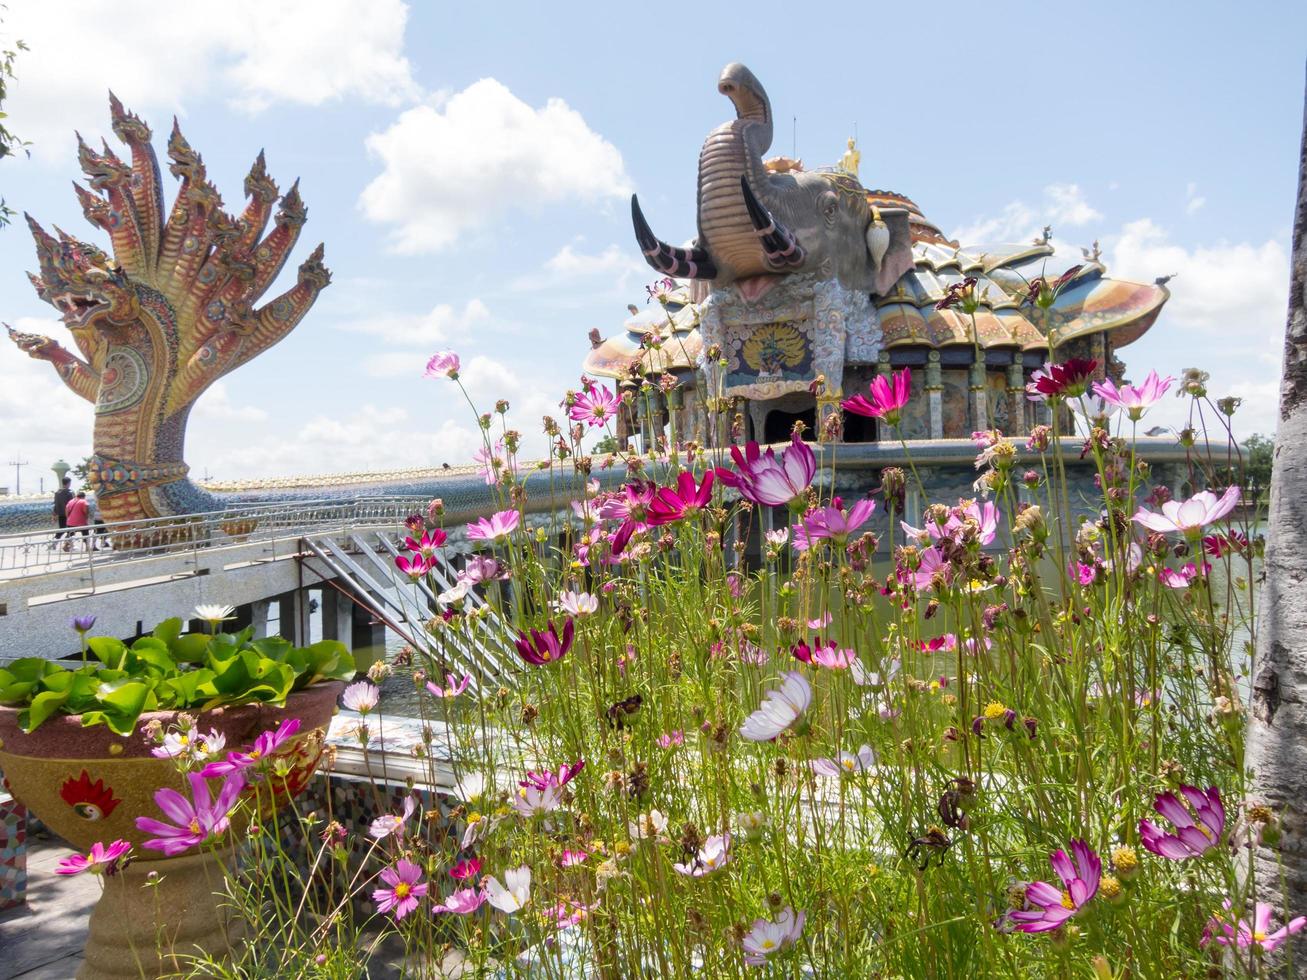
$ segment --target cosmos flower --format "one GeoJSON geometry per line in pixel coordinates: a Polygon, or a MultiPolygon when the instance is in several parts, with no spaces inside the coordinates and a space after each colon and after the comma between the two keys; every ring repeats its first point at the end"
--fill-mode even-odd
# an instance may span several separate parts
{"type": "Polygon", "coordinates": [[[1161,379],[1153,369],[1140,386],[1126,384],[1118,388],[1111,379],[1092,384],[1092,391],[1106,402],[1126,411],[1131,421],[1138,421],[1146,410],[1158,402],[1174,382],[1174,378],[1170,376],[1161,379]]]}
{"type": "Polygon", "coordinates": [[[1160,533],[1179,532],[1189,536],[1197,536],[1203,527],[1221,520],[1231,512],[1240,500],[1241,492],[1239,486],[1230,486],[1219,498],[1210,490],[1201,491],[1183,502],[1169,500],[1161,504],[1161,514],[1148,511],[1141,507],[1132,519],[1149,530],[1160,533]]]}
{"type": "MultiPolygon", "coordinates": [[[[1227,946],[1234,943],[1241,949],[1255,946],[1265,953],[1274,952],[1289,936],[1307,927],[1307,916],[1298,916],[1279,929],[1271,931],[1272,917],[1275,910],[1270,904],[1256,901],[1253,921],[1249,923],[1246,919],[1239,919],[1234,928],[1230,926],[1227,916],[1220,913],[1215,914],[1207,923],[1200,944],[1204,946],[1213,939],[1220,945],[1227,946]]],[[[1226,899],[1222,904],[1227,914],[1232,907],[1230,900],[1226,899]]]]}
{"type": "Polygon", "coordinates": [[[664,749],[684,745],[684,734],[682,730],[673,730],[673,731],[659,735],[656,741],[657,746],[664,749]]]}
{"type": "Polygon", "coordinates": [[[676,488],[665,487],[658,490],[648,509],[648,525],[657,526],[673,523],[696,515],[706,508],[711,499],[714,474],[713,470],[707,470],[697,487],[692,473],[683,470],[679,475],[676,488]]]}
{"type": "Polygon", "coordinates": [[[589,855],[586,851],[580,850],[564,849],[558,860],[559,866],[564,868],[576,866],[583,863],[588,859],[589,855]]]}
{"type": "Polygon", "coordinates": [[[819,775],[832,778],[864,772],[871,770],[876,765],[876,757],[870,745],[864,744],[858,749],[857,754],[841,751],[837,759],[819,758],[811,760],[810,765],[813,771],[819,775]]]}
{"type": "Polygon", "coordinates": [[[518,784],[521,786],[532,786],[542,789],[551,786],[560,788],[566,785],[580,773],[585,767],[585,759],[578,759],[574,762],[561,764],[556,770],[539,772],[535,771],[528,771],[525,779],[518,784]]]}
{"type": "Polygon", "coordinates": [[[467,689],[472,679],[470,675],[465,675],[460,679],[451,673],[446,673],[444,688],[429,680],[424,687],[434,696],[442,698],[455,698],[467,689]]]}
{"type": "Polygon", "coordinates": [[[150,817],[137,817],[135,823],[137,830],[157,836],[143,842],[145,848],[161,851],[166,857],[172,857],[225,832],[229,825],[229,817],[245,784],[239,773],[226,778],[216,798],[211,797],[207,780],[199,773],[190,773],[185,775],[193,793],[191,801],[172,788],[161,788],[154,793],[155,804],[175,823],[169,824],[150,817]]]}
{"type": "Polygon", "coordinates": [[[430,558],[422,553],[417,553],[410,555],[401,554],[394,557],[395,564],[399,571],[415,582],[424,577],[434,567],[430,558]]]}
{"type": "Polygon", "coordinates": [[[424,530],[420,539],[416,539],[412,536],[406,537],[403,547],[409,551],[419,553],[424,557],[431,558],[439,548],[447,542],[447,533],[437,527],[436,529],[424,530]]]}
{"type": "Polygon", "coordinates": [[[802,911],[795,914],[792,908],[788,906],[781,910],[775,921],[762,918],[756,919],[742,941],[746,965],[761,966],[766,964],[770,956],[797,942],[803,929],[806,913],[802,911]]]}
{"type": "Polygon", "coordinates": [[[764,506],[787,506],[802,500],[816,473],[816,461],[814,452],[802,439],[798,432],[793,432],[790,443],[779,460],[772,448],[761,454],[758,442],[749,441],[742,454],[738,446],[732,446],[731,451],[738,473],[718,467],[715,474],[725,484],[738,490],[745,499],[764,506]]]}
{"type": "Polygon", "coordinates": [[[569,590],[559,594],[553,605],[556,610],[575,616],[582,616],[592,614],[598,610],[598,597],[587,592],[580,592],[569,590]]]}
{"type": "Polygon", "coordinates": [[[834,639],[823,640],[817,636],[810,645],[805,641],[799,641],[792,649],[792,654],[800,661],[831,669],[839,670],[848,668],[857,658],[856,652],[848,648],[841,648],[834,639]]]}
{"type": "Polygon", "coordinates": [[[707,837],[697,853],[693,858],[683,863],[674,863],[673,868],[681,874],[693,877],[702,877],[719,870],[729,862],[730,857],[729,848],[731,835],[727,833],[707,837]]]}
{"type": "Polygon", "coordinates": [[[519,631],[515,644],[517,652],[523,661],[531,665],[538,666],[559,660],[567,654],[572,645],[574,632],[574,621],[570,617],[565,619],[561,636],[552,619],[548,622],[547,632],[533,629],[527,631],[519,631]]]}
{"type": "Polygon", "coordinates": [[[1035,371],[1026,387],[1028,399],[1032,401],[1077,397],[1085,393],[1090,379],[1098,366],[1098,362],[1092,359],[1070,358],[1065,363],[1047,365],[1043,368],[1035,371]]]}
{"type": "Polygon", "coordinates": [[[1194,563],[1188,562],[1181,569],[1163,568],[1159,573],[1159,580],[1166,586],[1173,589],[1180,589],[1187,588],[1200,574],[1204,575],[1210,571],[1210,565],[1203,561],[1201,574],[1198,567],[1194,563]]]}
{"type": "Polygon", "coordinates": [[[765,532],[764,538],[768,544],[778,547],[784,546],[788,542],[790,532],[788,527],[782,527],[765,532]]]}
{"type": "Polygon", "coordinates": [[[915,570],[907,572],[907,576],[912,582],[916,589],[923,590],[933,588],[936,575],[940,576],[947,582],[950,576],[952,569],[951,565],[945,560],[942,553],[936,547],[931,546],[920,553],[920,562],[915,570]]]}
{"type": "Polygon", "coordinates": [[[590,390],[576,394],[569,410],[569,419],[578,422],[584,422],[591,427],[600,427],[608,423],[616,414],[622,401],[611,391],[602,385],[594,385],[590,390]]]}
{"type": "Polygon", "coordinates": [[[455,381],[458,377],[460,366],[460,358],[455,352],[446,350],[433,354],[426,364],[425,377],[432,378],[445,377],[455,381]]]}
{"type": "Polygon", "coordinates": [[[1020,931],[1032,933],[1056,929],[1079,912],[1096,894],[1100,885],[1102,866],[1101,860],[1082,839],[1072,839],[1069,844],[1075,863],[1061,848],[1050,855],[1050,863],[1064,885],[1064,890],[1042,881],[1030,882],[1025,891],[1027,903],[1035,908],[1014,911],[1007,915],[1020,931]]]}
{"type": "Polygon", "coordinates": [[[61,860],[55,870],[56,874],[68,876],[89,872],[93,874],[111,874],[117,869],[119,862],[131,849],[131,845],[126,841],[119,839],[106,846],[101,842],[93,843],[87,855],[75,854],[61,860]]]}
{"type": "Polygon", "coordinates": [[[476,888],[468,888],[455,891],[446,897],[443,902],[434,904],[432,910],[433,914],[447,914],[468,915],[478,910],[486,902],[486,895],[483,890],[476,888]]]}
{"type": "Polygon", "coordinates": [[[515,476],[520,468],[515,459],[506,449],[504,442],[500,440],[491,447],[482,446],[473,455],[473,462],[479,467],[486,486],[498,485],[508,476],[515,476]]]}
{"type": "Polygon", "coordinates": [[[636,819],[630,821],[628,825],[630,836],[635,840],[654,838],[665,834],[668,824],[668,818],[662,812],[655,808],[646,813],[639,814],[636,819]]]}
{"type": "Polygon", "coordinates": [[[369,835],[375,839],[380,840],[393,835],[397,837],[401,837],[405,823],[412,817],[416,807],[416,801],[414,795],[410,795],[405,798],[402,815],[384,814],[372,820],[369,829],[369,835]]]}
{"type": "Polygon", "coordinates": [[[562,801],[559,787],[553,784],[542,786],[524,783],[520,786],[510,801],[513,808],[523,817],[532,817],[547,814],[558,808],[562,801]]]}
{"type": "Polygon", "coordinates": [[[380,872],[380,877],[385,886],[373,891],[372,896],[379,913],[393,913],[395,920],[400,920],[418,907],[421,898],[426,895],[428,887],[422,880],[422,868],[413,862],[401,858],[393,867],[387,867],[380,872]]]}
{"type": "Polygon", "coordinates": [[[349,710],[353,710],[365,715],[375,708],[379,702],[380,692],[376,686],[368,681],[358,681],[346,687],[342,695],[342,705],[349,710]]]}
{"type": "Polygon", "coordinates": [[[883,418],[887,424],[897,427],[901,418],[901,411],[908,401],[911,393],[911,378],[910,369],[906,367],[900,372],[896,372],[890,377],[878,376],[870,382],[869,391],[870,399],[860,394],[842,402],[841,406],[844,411],[861,416],[883,418]]]}
{"type": "Polygon", "coordinates": [[[812,694],[811,686],[799,671],[788,671],[784,676],[781,686],[768,691],[761,706],[746,719],[739,729],[740,735],[747,740],[757,742],[768,741],[775,738],[782,732],[799,722],[811,701],[812,694]]]}
{"type": "Polygon", "coordinates": [[[188,729],[183,731],[175,730],[168,731],[164,736],[162,744],[153,748],[151,753],[158,758],[176,758],[184,756],[189,759],[203,761],[220,753],[225,745],[225,736],[212,728],[207,735],[202,735],[195,729],[188,729]]]}
{"type": "Polygon", "coordinates": [[[531,898],[530,894],[532,873],[529,865],[505,871],[503,884],[494,876],[489,876],[484,883],[486,897],[492,906],[508,915],[514,913],[529,905],[531,898]]]}
{"type": "Polygon", "coordinates": [[[828,538],[838,545],[844,544],[850,535],[859,530],[870,518],[876,507],[875,501],[869,498],[858,499],[847,511],[842,508],[842,499],[835,497],[830,506],[815,508],[804,514],[793,528],[793,546],[796,551],[804,552],[819,540],[828,538]]]}
{"type": "Polygon", "coordinates": [[[1141,842],[1146,849],[1162,857],[1172,860],[1182,860],[1203,855],[1219,843],[1225,826],[1226,815],[1217,787],[1213,786],[1204,791],[1192,786],[1182,785],[1179,789],[1180,797],[1171,792],[1159,794],[1154,801],[1154,809],[1176,828],[1177,833],[1166,833],[1150,820],[1141,818],[1139,825],[1141,842]]]}
{"type": "Polygon", "coordinates": [[[504,541],[519,526],[520,514],[515,510],[505,510],[497,512],[488,518],[483,518],[467,525],[467,540],[504,541]]]}

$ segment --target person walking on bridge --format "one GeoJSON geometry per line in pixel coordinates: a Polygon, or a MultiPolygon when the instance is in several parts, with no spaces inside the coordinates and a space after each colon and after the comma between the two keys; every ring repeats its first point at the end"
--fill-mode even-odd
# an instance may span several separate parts
{"type": "Polygon", "coordinates": [[[63,551],[71,551],[74,535],[79,529],[83,536],[84,546],[89,550],[90,546],[89,533],[89,504],[87,500],[85,491],[79,491],[76,496],[68,502],[66,509],[66,538],[63,551]]]}
{"type": "Polygon", "coordinates": [[[51,550],[56,547],[55,542],[65,535],[67,524],[66,510],[69,502],[75,497],[71,487],[71,478],[63,477],[61,488],[56,491],[53,502],[53,515],[57,525],[60,530],[56,532],[50,546],[51,550]]]}

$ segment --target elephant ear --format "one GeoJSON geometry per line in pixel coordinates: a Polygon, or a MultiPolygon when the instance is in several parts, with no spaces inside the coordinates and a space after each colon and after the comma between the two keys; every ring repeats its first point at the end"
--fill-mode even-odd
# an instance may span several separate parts
{"type": "Polygon", "coordinates": [[[906,209],[896,208],[889,209],[881,208],[878,213],[888,227],[890,235],[889,245],[875,272],[875,282],[872,295],[883,296],[890,292],[901,277],[914,267],[913,246],[909,222],[909,213],[906,209]]]}

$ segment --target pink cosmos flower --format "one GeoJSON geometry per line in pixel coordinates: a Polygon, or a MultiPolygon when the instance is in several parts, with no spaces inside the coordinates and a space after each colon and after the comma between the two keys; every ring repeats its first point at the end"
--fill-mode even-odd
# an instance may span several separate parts
{"type": "Polygon", "coordinates": [[[1131,421],[1138,421],[1146,410],[1158,402],[1165,394],[1174,381],[1174,377],[1159,378],[1155,370],[1151,370],[1141,386],[1126,384],[1118,388],[1110,379],[1092,384],[1092,392],[1107,402],[1126,411],[1131,421]]]}
{"type": "Polygon", "coordinates": [[[505,510],[494,513],[490,518],[483,518],[467,525],[467,539],[472,540],[503,541],[519,526],[520,514],[515,510],[505,510]]]}
{"type": "Polygon", "coordinates": [[[548,631],[531,630],[527,631],[519,631],[515,644],[519,656],[528,664],[538,666],[559,660],[568,653],[572,644],[574,632],[574,622],[570,617],[565,619],[561,636],[552,620],[548,622],[548,631]]]}
{"type": "Polygon", "coordinates": [[[833,616],[828,610],[817,617],[807,620],[807,626],[811,629],[818,630],[823,629],[833,622],[833,616]]]}
{"type": "Polygon", "coordinates": [[[588,851],[578,850],[565,849],[561,854],[558,861],[559,866],[564,868],[578,865],[584,863],[589,857],[588,851]]]}
{"type": "Polygon", "coordinates": [[[836,670],[847,669],[858,657],[854,650],[840,647],[834,639],[822,640],[817,636],[810,647],[806,641],[801,641],[792,648],[793,655],[801,661],[836,670]]]}
{"type": "Polygon", "coordinates": [[[425,376],[431,378],[446,377],[453,380],[457,379],[460,368],[460,358],[455,352],[446,350],[435,353],[427,362],[425,376]]]}
{"type": "Polygon", "coordinates": [[[377,706],[380,696],[380,690],[373,684],[365,680],[353,683],[346,687],[342,694],[342,705],[347,709],[355,711],[365,715],[377,706]]]}
{"type": "Polygon", "coordinates": [[[1141,507],[1132,519],[1148,529],[1159,533],[1180,532],[1188,536],[1197,536],[1203,527],[1216,522],[1227,516],[1239,502],[1241,493],[1239,486],[1230,486],[1219,498],[1211,491],[1201,491],[1183,502],[1169,500],[1161,505],[1162,513],[1149,512],[1141,507]]]}
{"type": "Polygon", "coordinates": [[[843,775],[851,775],[871,770],[876,765],[876,757],[871,747],[865,744],[859,748],[857,754],[841,751],[837,759],[825,758],[811,759],[810,766],[816,774],[830,778],[837,778],[843,775]]]}
{"type": "Polygon", "coordinates": [[[1187,588],[1200,574],[1204,576],[1212,569],[1209,563],[1203,561],[1201,572],[1193,562],[1189,562],[1179,569],[1164,568],[1159,573],[1159,579],[1166,586],[1173,589],[1180,589],[1187,588]]]}
{"type": "MultiPolygon", "coordinates": [[[[1239,919],[1234,928],[1229,925],[1227,917],[1219,913],[1209,919],[1200,942],[1204,946],[1213,939],[1219,944],[1225,946],[1235,943],[1241,949],[1256,946],[1266,953],[1274,952],[1289,936],[1307,927],[1307,916],[1296,917],[1278,930],[1271,931],[1272,918],[1275,910],[1269,903],[1256,902],[1253,922],[1249,923],[1246,919],[1239,919]]],[[[1227,898],[1222,904],[1227,913],[1232,908],[1231,903],[1227,898]]]]}
{"type": "Polygon", "coordinates": [[[427,894],[428,885],[422,881],[422,870],[420,866],[402,858],[392,867],[381,870],[380,877],[386,886],[373,891],[372,896],[379,913],[393,913],[395,920],[401,920],[418,907],[420,899],[427,894]]]}
{"type": "Polygon", "coordinates": [[[1059,849],[1050,856],[1050,863],[1064,885],[1064,890],[1042,881],[1031,882],[1026,889],[1026,901],[1035,908],[1009,912],[1009,917],[1020,931],[1035,933],[1056,929],[1079,912],[1097,893],[1101,879],[1102,861],[1083,840],[1073,839],[1069,845],[1074,858],[1074,864],[1064,850],[1059,849]]]}
{"type": "Polygon", "coordinates": [[[587,592],[578,592],[573,589],[559,594],[553,605],[558,611],[567,613],[573,616],[582,616],[592,614],[598,610],[598,598],[594,595],[587,592]]]}
{"type": "Polygon", "coordinates": [[[1166,833],[1150,820],[1142,818],[1139,825],[1141,842],[1146,849],[1162,857],[1172,860],[1182,860],[1203,855],[1219,843],[1225,826],[1226,815],[1217,787],[1213,786],[1204,791],[1192,786],[1183,785],[1178,789],[1184,801],[1173,792],[1161,793],[1155,798],[1154,809],[1177,829],[1175,834],[1166,833]]]}
{"type": "Polygon", "coordinates": [[[719,870],[729,862],[730,857],[729,848],[731,836],[729,832],[718,835],[712,835],[706,838],[696,855],[685,863],[674,863],[673,868],[681,874],[693,877],[702,877],[719,870]]]}
{"type": "Polygon", "coordinates": [[[484,482],[489,486],[498,485],[508,476],[515,476],[520,468],[515,459],[506,449],[504,442],[500,440],[489,448],[483,446],[473,454],[473,460],[480,469],[484,482]]]}
{"type": "Polygon", "coordinates": [[[131,845],[126,841],[119,839],[106,846],[100,842],[93,843],[87,855],[76,854],[62,859],[55,870],[56,874],[70,876],[89,871],[93,874],[111,874],[116,871],[120,860],[130,851],[131,845]]]}
{"type": "Polygon", "coordinates": [[[150,817],[137,817],[135,822],[138,830],[158,836],[143,842],[145,848],[161,851],[166,857],[173,857],[225,832],[229,825],[229,817],[245,784],[238,772],[226,777],[216,798],[211,797],[207,781],[201,774],[192,772],[185,776],[191,787],[192,801],[172,788],[161,788],[154,793],[155,803],[174,824],[168,824],[150,817]]]}
{"type": "Polygon", "coordinates": [[[432,910],[433,914],[447,914],[468,915],[478,910],[486,902],[486,896],[484,891],[474,888],[468,888],[455,891],[446,897],[442,903],[434,904],[432,910]]]}
{"type": "Polygon", "coordinates": [[[611,391],[602,385],[595,385],[588,390],[575,395],[569,414],[570,419],[577,422],[584,422],[591,427],[602,427],[615,416],[621,403],[620,399],[611,391]]]}
{"type": "Polygon", "coordinates": [[[523,787],[532,786],[542,789],[552,786],[560,788],[566,785],[584,769],[585,765],[584,759],[578,759],[574,762],[561,764],[556,770],[539,772],[535,771],[528,771],[525,779],[518,784],[523,787]]]}
{"type": "Polygon", "coordinates": [[[508,577],[508,573],[503,564],[493,557],[481,555],[472,555],[466,559],[463,571],[458,574],[459,581],[466,581],[471,585],[494,580],[504,579],[508,577]]]}
{"type": "Polygon", "coordinates": [[[665,487],[658,490],[648,510],[648,523],[653,526],[670,524],[696,515],[706,508],[711,499],[714,474],[713,470],[707,470],[697,488],[692,472],[683,471],[679,474],[676,488],[665,487]]]}
{"type": "Polygon", "coordinates": [[[840,403],[843,410],[860,416],[884,418],[888,425],[897,427],[901,418],[901,411],[910,398],[911,388],[911,378],[910,369],[905,367],[901,372],[896,372],[889,378],[878,376],[869,385],[870,400],[861,394],[840,403]]]}
{"type": "Polygon", "coordinates": [[[674,730],[670,732],[662,734],[657,738],[656,743],[660,748],[667,749],[684,744],[684,732],[681,730],[674,730]]]}
{"type": "Polygon", "coordinates": [[[1033,373],[1031,382],[1026,385],[1027,396],[1030,401],[1045,401],[1051,398],[1076,397],[1084,394],[1088,388],[1089,381],[1098,366],[1098,361],[1090,359],[1070,358],[1065,363],[1047,365],[1033,373]]]}
{"type": "Polygon", "coordinates": [[[875,501],[868,498],[862,498],[846,511],[842,507],[842,499],[835,497],[830,506],[816,508],[805,513],[793,527],[793,546],[796,551],[802,552],[808,550],[816,541],[828,538],[838,545],[843,545],[851,534],[859,530],[870,518],[876,507],[875,501]]]}
{"type": "Polygon", "coordinates": [[[416,808],[416,801],[413,795],[408,795],[404,802],[402,815],[384,814],[374,819],[370,824],[369,835],[375,839],[380,840],[393,835],[397,837],[402,836],[403,827],[408,820],[412,818],[416,808]]]}
{"type": "Polygon", "coordinates": [[[437,527],[436,529],[424,531],[420,539],[416,539],[410,536],[405,538],[404,549],[412,552],[419,553],[424,557],[431,558],[439,548],[443,546],[447,539],[447,533],[437,527]]]}
{"type": "Polygon", "coordinates": [[[944,560],[943,555],[936,547],[932,546],[921,552],[919,565],[915,570],[909,571],[907,575],[919,591],[932,588],[936,575],[942,575],[946,582],[950,576],[952,569],[950,564],[944,560]]]}
{"type": "Polygon", "coordinates": [[[442,698],[455,698],[467,689],[471,681],[471,675],[465,675],[460,679],[451,673],[446,673],[445,686],[441,687],[434,682],[428,681],[425,686],[428,691],[434,696],[442,698]]]}
{"type": "Polygon", "coordinates": [[[558,786],[548,784],[543,786],[523,783],[510,800],[512,807],[523,817],[532,817],[547,814],[558,808],[562,801],[558,786]]]}
{"type": "Polygon", "coordinates": [[[395,563],[400,572],[415,582],[424,577],[433,567],[431,559],[426,555],[419,553],[410,555],[400,554],[395,557],[395,563]]]}
{"type": "Polygon", "coordinates": [[[1098,566],[1094,564],[1087,564],[1078,560],[1072,560],[1068,566],[1068,572],[1071,578],[1083,586],[1091,586],[1097,578],[1098,566]]]}
{"type": "Polygon", "coordinates": [[[948,518],[942,525],[928,519],[921,530],[900,520],[900,525],[908,538],[918,544],[924,544],[928,540],[935,543],[943,538],[959,540],[959,533],[971,521],[976,525],[976,536],[981,545],[987,546],[994,541],[1002,514],[994,503],[987,501],[982,503],[971,500],[950,509],[948,518]]]}
{"type": "Polygon", "coordinates": [[[763,966],[767,964],[770,956],[798,942],[805,922],[806,913],[802,911],[795,914],[792,908],[788,906],[781,910],[775,921],[761,918],[756,919],[742,941],[745,963],[754,966],[763,966]]]}
{"type": "Polygon", "coordinates": [[[230,752],[225,760],[210,763],[201,770],[201,775],[207,778],[222,777],[256,766],[276,752],[293,736],[298,732],[301,722],[299,718],[289,718],[282,721],[276,730],[265,731],[257,737],[247,752],[230,752]]]}
{"type": "Polygon", "coordinates": [[[790,505],[801,500],[805,492],[811,484],[816,472],[816,460],[813,451],[802,439],[798,432],[793,432],[789,446],[778,461],[773,448],[761,453],[757,442],[749,441],[742,454],[738,446],[732,446],[730,451],[739,474],[723,468],[717,468],[716,475],[725,484],[738,490],[745,499],[757,504],[768,506],[790,505]]]}

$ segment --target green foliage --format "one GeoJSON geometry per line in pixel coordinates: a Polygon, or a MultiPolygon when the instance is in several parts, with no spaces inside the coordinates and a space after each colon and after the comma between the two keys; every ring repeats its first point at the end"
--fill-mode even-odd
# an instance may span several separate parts
{"type": "Polygon", "coordinates": [[[1274,438],[1255,433],[1242,444],[1245,455],[1244,474],[1246,498],[1253,502],[1262,500],[1269,492],[1274,456],[1274,438]]]}
{"type": "Polygon", "coordinates": [[[181,633],[182,621],[174,617],[159,624],[150,636],[141,637],[129,646],[116,638],[100,636],[87,639],[85,652],[95,659],[73,669],[39,658],[21,658],[0,668],[0,704],[21,707],[20,726],[30,733],[55,714],[81,715],[84,726],[104,724],[120,736],[132,733],[142,711],[196,709],[251,703],[282,704],[291,693],[323,681],[351,679],[355,672],[354,657],[341,642],[325,640],[299,649],[280,636],[254,640],[252,626],[234,634],[181,633]]]}
{"type": "MultiPolygon", "coordinates": [[[[14,40],[11,47],[0,48],[0,159],[11,155],[17,150],[21,149],[25,152],[29,144],[21,139],[8,129],[6,124],[7,114],[2,110],[8,95],[8,83],[16,78],[13,67],[19,52],[28,50],[26,44],[20,40],[14,40]]],[[[0,227],[7,225],[14,213],[0,197],[0,227]]],[[[4,18],[0,15],[0,26],[4,18]]],[[[6,9],[0,6],[0,12],[6,9]]]]}

